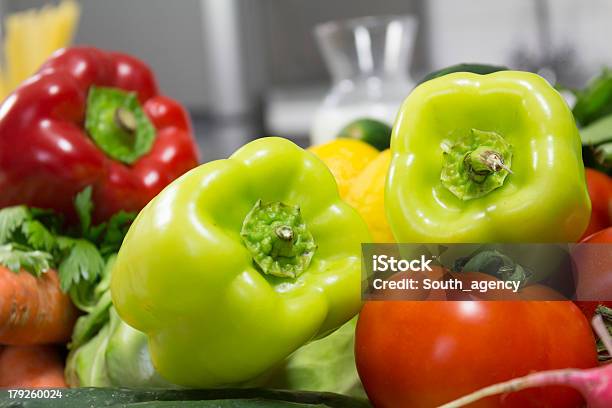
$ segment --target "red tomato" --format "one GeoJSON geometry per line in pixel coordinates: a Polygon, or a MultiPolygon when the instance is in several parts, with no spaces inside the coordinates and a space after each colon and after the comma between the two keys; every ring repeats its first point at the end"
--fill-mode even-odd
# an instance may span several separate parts
{"type": "MultiPolygon", "coordinates": [[[[578,246],[577,248],[582,253],[576,257],[580,260],[578,266],[577,293],[578,299],[604,299],[601,301],[577,301],[576,303],[588,319],[592,318],[596,309],[599,304],[612,308],[612,251],[578,246]]],[[[612,243],[612,226],[587,237],[581,242],[586,243],[591,243],[608,244],[612,243]]]]}
{"type": "Polygon", "coordinates": [[[581,242],[588,243],[612,243],[612,227],[602,230],[597,232],[584,238],[581,242]]]}
{"type": "Polygon", "coordinates": [[[586,168],[586,181],[592,205],[592,210],[590,222],[586,230],[583,235],[583,238],[612,225],[612,179],[605,174],[594,169],[586,168]]]}
{"type": "Polygon", "coordinates": [[[598,306],[601,305],[612,309],[612,301],[602,301],[598,302],[594,301],[575,301],[576,304],[580,309],[588,320],[592,319],[598,306]]]}
{"type": "MultiPolygon", "coordinates": [[[[365,304],[358,321],[355,348],[357,368],[369,398],[377,408],[426,408],[435,407],[486,386],[541,370],[572,367],[579,368],[593,367],[597,365],[595,344],[589,323],[573,303],[562,301],[465,301],[461,302],[413,301],[370,301],[365,304]]],[[[567,387],[546,387],[526,390],[506,395],[487,398],[469,407],[502,407],[509,408],[550,407],[561,408],[580,407],[583,402],[578,393],[567,387]]]]}

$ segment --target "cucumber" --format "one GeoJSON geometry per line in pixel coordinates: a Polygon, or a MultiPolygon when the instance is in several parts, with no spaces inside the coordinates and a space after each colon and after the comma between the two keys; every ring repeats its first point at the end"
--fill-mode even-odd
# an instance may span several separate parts
{"type": "Polygon", "coordinates": [[[367,118],[360,118],[350,123],[341,130],[337,136],[337,138],[348,138],[360,140],[369,144],[380,151],[382,151],[389,148],[392,129],[389,125],[378,120],[367,118]]]}
{"type": "Polygon", "coordinates": [[[173,390],[167,389],[157,390],[116,389],[106,388],[74,388],[61,390],[61,398],[49,399],[27,399],[9,398],[9,391],[0,391],[0,408],[86,408],[93,407],[159,408],[172,407],[183,408],[199,407],[208,408],[258,408],[262,407],[279,408],[371,408],[370,404],[364,400],[331,393],[258,389],[221,389],[199,390],[173,390]]]}
{"type": "Polygon", "coordinates": [[[452,73],[459,72],[467,72],[479,74],[488,74],[496,72],[501,71],[509,70],[509,68],[502,66],[484,64],[472,63],[460,63],[462,64],[453,65],[430,73],[420,80],[418,84],[452,73]]]}
{"type": "MultiPolygon", "coordinates": [[[[181,401],[177,403],[177,401],[153,401],[137,403],[126,405],[130,408],[246,408],[302,408],[327,407],[327,405],[314,405],[274,400],[244,399],[227,399],[223,400],[188,401],[181,401]]],[[[125,405],[115,405],[116,408],[127,406],[125,405]]]]}

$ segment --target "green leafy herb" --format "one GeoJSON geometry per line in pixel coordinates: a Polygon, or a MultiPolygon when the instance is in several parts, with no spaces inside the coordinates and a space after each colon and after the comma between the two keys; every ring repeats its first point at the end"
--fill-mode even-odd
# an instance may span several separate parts
{"type": "Polygon", "coordinates": [[[585,165],[607,173],[612,176],[612,69],[604,69],[601,74],[591,80],[583,90],[574,91],[577,100],[572,110],[576,121],[581,126],[580,133],[583,147],[582,154],[585,165]]]}
{"type": "Polygon", "coordinates": [[[459,258],[455,263],[451,269],[455,272],[481,272],[495,277],[503,281],[519,281],[521,289],[526,286],[531,282],[534,273],[529,269],[524,267],[516,262],[508,256],[495,249],[486,249],[465,257],[459,258]]]}
{"type": "Polygon", "coordinates": [[[583,147],[583,158],[588,166],[592,167],[612,175],[612,114],[603,117],[582,128],[580,131],[583,147]]]}
{"type": "Polygon", "coordinates": [[[120,211],[111,217],[107,224],[104,236],[100,244],[100,251],[105,256],[118,252],[118,251],[129,228],[129,227],[136,216],[136,213],[120,211]]]}
{"type": "Polygon", "coordinates": [[[58,242],[60,249],[67,251],[67,255],[62,260],[59,265],[60,288],[66,293],[72,285],[76,285],[82,282],[86,282],[91,283],[96,281],[101,275],[104,268],[104,260],[95,245],[84,239],[75,239],[64,237],[59,237],[58,242]]]}
{"type": "Polygon", "coordinates": [[[48,230],[54,234],[58,234],[62,228],[64,221],[63,217],[52,210],[30,207],[29,211],[33,219],[40,221],[48,230]]]}
{"type": "Polygon", "coordinates": [[[41,251],[30,251],[22,249],[15,245],[11,244],[0,245],[0,264],[3,265],[11,271],[16,273],[23,269],[37,277],[51,268],[52,257],[49,253],[41,251]]]}
{"type": "Polygon", "coordinates": [[[50,252],[56,247],[56,241],[54,236],[39,220],[27,220],[22,225],[21,230],[25,237],[27,242],[33,249],[50,252]]]}
{"type": "Polygon", "coordinates": [[[94,243],[99,247],[101,254],[105,257],[118,251],[125,235],[131,223],[135,218],[137,214],[130,212],[120,211],[112,216],[108,221],[96,225],[92,225],[92,214],[93,210],[92,193],[91,187],[88,187],[76,196],[75,205],[80,222],[81,236],[94,243]]]}
{"type": "Polygon", "coordinates": [[[22,226],[25,221],[31,219],[31,215],[26,206],[16,206],[7,208],[0,210],[0,245],[9,242],[14,232],[22,226]]]}
{"type": "Polygon", "coordinates": [[[9,207],[0,210],[0,264],[14,271],[24,270],[35,276],[54,268],[58,270],[61,290],[70,294],[72,300],[79,309],[89,313],[104,293],[108,291],[112,255],[118,251],[131,222],[135,219],[135,214],[122,211],[110,218],[108,222],[96,225],[92,224],[92,214],[94,207],[92,200],[92,187],[87,187],[76,196],[74,204],[80,223],[77,229],[63,226],[62,218],[52,211],[22,206],[9,207]],[[105,258],[109,259],[105,270],[105,258]]]}
{"type": "Polygon", "coordinates": [[[84,236],[89,230],[91,226],[91,221],[93,208],[92,195],[92,190],[91,186],[87,186],[87,187],[76,195],[74,202],[75,207],[81,226],[81,231],[84,236]]]}
{"type": "Polygon", "coordinates": [[[580,125],[584,127],[608,115],[612,114],[612,70],[608,69],[604,69],[601,74],[590,81],[584,89],[576,92],[577,99],[573,109],[573,113],[576,120],[580,125]]]}
{"type": "Polygon", "coordinates": [[[105,293],[110,291],[110,285],[111,271],[117,254],[113,254],[106,260],[106,264],[98,281],[92,282],[88,282],[82,281],[80,284],[74,285],[70,288],[70,295],[73,302],[79,309],[88,313],[93,313],[93,310],[98,307],[99,300],[105,295],[105,293]]]}

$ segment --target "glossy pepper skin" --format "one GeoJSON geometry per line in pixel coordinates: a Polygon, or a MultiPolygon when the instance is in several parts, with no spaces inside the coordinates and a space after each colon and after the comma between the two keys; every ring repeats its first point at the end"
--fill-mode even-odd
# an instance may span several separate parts
{"type": "Polygon", "coordinates": [[[43,65],[38,73],[24,83],[6,99],[0,109],[0,207],[21,204],[54,209],[70,216],[74,215],[72,202],[75,194],[89,185],[93,185],[94,219],[103,220],[120,210],[138,211],[170,182],[198,164],[198,155],[187,113],[178,102],[159,94],[153,74],[143,62],[129,55],[86,47],[75,47],[58,51],[43,65]],[[150,151],[129,165],[112,158],[96,145],[84,129],[88,92],[93,85],[134,92],[141,107],[155,129],[155,139],[150,151]]]}
{"type": "Polygon", "coordinates": [[[400,242],[574,242],[581,236],[589,221],[591,206],[586,186],[579,135],[572,115],[564,100],[544,79],[532,73],[505,71],[485,75],[454,73],[421,84],[404,101],[394,127],[391,145],[392,159],[386,187],[386,210],[395,238],[400,242]]]}
{"type": "Polygon", "coordinates": [[[214,387],[247,382],[265,373],[305,343],[329,333],[354,316],[360,308],[360,243],[370,241],[367,226],[355,210],[341,200],[333,176],[324,164],[311,153],[282,138],[263,138],[243,146],[228,159],[206,163],[189,172],[171,184],[142,210],[132,225],[123,243],[113,270],[111,289],[113,301],[121,318],[132,326],[148,335],[153,364],[163,377],[176,384],[197,387],[214,387]],[[295,262],[287,270],[274,268],[261,259],[261,252],[270,254],[272,262],[283,264],[288,260],[295,262]],[[276,257],[270,248],[277,245],[302,249],[293,256],[290,252],[276,257]],[[299,207],[299,220],[291,218],[299,207]],[[252,243],[262,244],[253,250],[252,243]]]}

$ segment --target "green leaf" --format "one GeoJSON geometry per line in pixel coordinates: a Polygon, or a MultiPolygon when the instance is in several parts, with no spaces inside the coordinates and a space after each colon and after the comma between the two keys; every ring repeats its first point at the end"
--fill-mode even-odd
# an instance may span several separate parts
{"type": "Polygon", "coordinates": [[[577,99],[573,109],[573,113],[576,120],[583,127],[588,125],[599,119],[612,113],[612,70],[604,69],[601,74],[590,81],[585,88],[577,93],[577,99]]]}
{"type": "Polygon", "coordinates": [[[84,239],[75,239],[63,237],[59,237],[57,241],[61,249],[69,251],[67,255],[61,262],[58,269],[60,283],[60,287],[64,292],[68,292],[73,285],[95,282],[101,275],[105,265],[102,257],[95,245],[84,239]]]}
{"type": "Polygon", "coordinates": [[[49,252],[53,251],[56,244],[54,235],[40,222],[36,220],[30,220],[23,223],[21,227],[22,232],[25,237],[28,244],[34,249],[49,252]]]}
{"type": "Polygon", "coordinates": [[[582,145],[597,145],[604,142],[612,142],[612,115],[609,115],[597,120],[585,127],[580,130],[580,134],[582,141],[582,145]]]}
{"type": "Polygon", "coordinates": [[[77,308],[85,312],[90,313],[96,308],[99,301],[107,292],[110,292],[110,287],[111,271],[117,255],[111,255],[107,260],[101,275],[95,282],[86,282],[82,281],[78,284],[71,286],[69,292],[71,299],[77,308]]]}
{"type": "Polygon", "coordinates": [[[10,242],[13,233],[23,225],[23,223],[31,219],[31,215],[26,206],[17,206],[13,207],[8,207],[0,210],[0,244],[4,244],[10,242]]]}
{"type": "Polygon", "coordinates": [[[77,194],[74,201],[74,205],[81,225],[81,232],[85,237],[91,226],[91,218],[93,209],[92,196],[92,186],[88,186],[77,194]]]}
{"type": "Polygon", "coordinates": [[[514,261],[513,259],[497,250],[484,250],[475,254],[460,268],[460,272],[481,272],[495,277],[504,281],[519,281],[522,287],[526,286],[529,282],[533,274],[532,272],[514,261]]]}
{"type": "Polygon", "coordinates": [[[103,222],[95,226],[92,226],[87,234],[87,239],[88,239],[96,244],[100,242],[105,232],[107,227],[107,223],[103,222]]]}
{"type": "Polygon", "coordinates": [[[586,165],[607,173],[612,175],[612,113],[599,119],[580,129],[580,134],[583,146],[583,159],[586,165]]]}
{"type": "Polygon", "coordinates": [[[63,216],[49,209],[33,208],[29,208],[32,219],[36,220],[42,223],[51,233],[55,234],[59,232],[63,224],[63,216]]]}
{"type": "Polygon", "coordinates": [[[156,133],[155,129],[141,107],[136,94],[132,92],[127,92],[120,89],[91,86],[88,94],[85,127],[90,136],[94,141],[109,157],[127,164],[131,164],[150,151],[153,145],[156,133]]]}
{"type": "Polygon", "coordinates": [[[12,271],[16,273],[22,269],[37,277],[51,268],[51,263],[53,258],[51,254],[41,251],[29,251],[23,250],[12,244],[8,244],[0,246],[0,264],[12,271]]]}
{"type": "Polygon", "coordinates": [[[111,217],[107,224],[106,229],[100,248],[101,251],[104,256],[118,252],[125,236],[132,222],[136,217],[136,213],[121,211],[111,217]]]}

